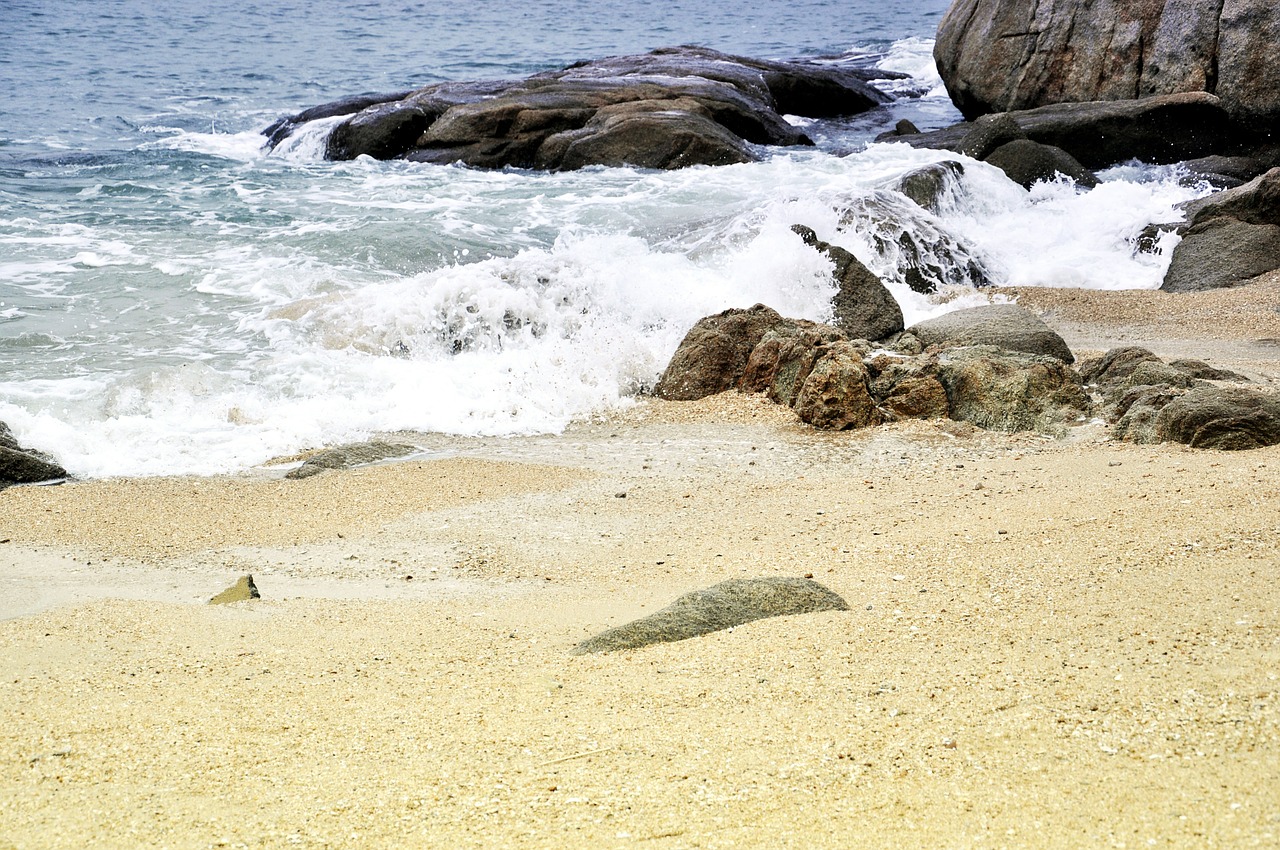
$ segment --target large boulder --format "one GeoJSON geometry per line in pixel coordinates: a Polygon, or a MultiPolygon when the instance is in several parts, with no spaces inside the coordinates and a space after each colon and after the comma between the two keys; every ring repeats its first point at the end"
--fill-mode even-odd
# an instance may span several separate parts
{"type": "Polygon", "coordinates": [[[900,306],[879,278],[846,249],[820,240],[812,229],[801,225],[795,225],[791,228],[806,243],[826,255],[834,265],[834,277],[838,288],[833,300],[835,325],[855,339],[880,340],[904,330],[904,319],[900,306]]]}
{"type": "Polygon", "coordinates": [[[955,0],[940,24],[934,50],[938,69],[955,104],[968,117],[1066,102],[1113,101],[1180,93],[1211,93],[1220,98],[1226,111],[1240,120],[1273,124],[1280,116],[1280,63],[1274,61],[1275,46],[1280,40],[1280,6],[1270,0],[1096,0],[955,0]]]}
{"type": "Polygon", "coordinates": [[[670,400],[694,400],[738,387],[752,352],[768,331],[784,321],[782,315],[760,303],[749,309],[732,309],[699,320],[681,342],[654,389],[655,396],[670,400]]]}
{"type": "Polygon", "coordinates": [[[925,346],[952,347],[980,345],[988,345],[1007,350],[1054,357],[1066,363],[1074,363],[1074,357],[1063,339],[1038,317],[1024,308],[1011,304],[1001,304],[958,310],[917,324],[909,329],[925,346]]]}
{"type": "Polygon", "coordinates": [[[944,207],[956,191],[960,179],[964,174],[964,167],[962,163],[954,161],[943,161],[916,169],[900,177],[894,185],[897,190],[922,208],[936,215],[942,214],[944,207]]]}
{"type": "Polygon", "coordinates": [[[949,349],[939,354],[938,379],[946,390],[951,418],[971,423],[987,430],[1056,432],[1080,420],[1090,412],[1091,406],[1077,373],[1059,358],[999,349],[988,345],[949,349]]]}
{"type": "Polygon", "coordinates": [[[0,489],[16,484],[36,483],[67,478],[68,472],[49,456],[41,452],[21,446],[5,422],[0,422],[0,489]]]}
{"type": "Polygon", "coordinates": [[[400,158],[429,163],[460,163],[481,168],[521,167],[548,170],[570,170],[592,165],[624,165],[665,169],[746,162],[759,158],[749,145],[805,145],[813,142],[783,118],[785,114],[825,117],[856,114],[888,102],[891,98],[867,82],[893,73],[832,63],[767,61],[729,55],[700,47],[682,47],[582,63],[515,81],[435,84],[412,92],[349,98],[279,120],[265,131],[270,145],[277,145],[304,124],[321,117],[350,116],[327,134],[326,157],[341,160],[366,155],[381,159],[400,158]]]}
{"type": "Polygon", "coordinates": [[[1280,443],[1280,396],[1247,388],[1207,386],[1195,389],[1170,401],[1159,412],[1153,425],[1157,441],[1179,442],[1196,448],[1235,450],[1259,448],[1280,443]]]}
{"type": "Polygon", "coordinates": [[[603,632],[576,645],[571,653],[576,655],[611,652],[682,640],[772,617],[831,611],[847,611],[850,607],[839,595],[812,580],[786,577],[734,579],[678,597],[671,605],[649,616],[603,632]]]}

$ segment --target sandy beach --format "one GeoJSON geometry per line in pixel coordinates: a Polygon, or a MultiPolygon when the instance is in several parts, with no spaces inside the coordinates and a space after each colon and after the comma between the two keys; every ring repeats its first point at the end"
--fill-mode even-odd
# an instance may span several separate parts
{"type": "MultiPolygon", "coordinates": [[[[218,478],[101,480],[0,492],[0,850],[58,847],[797,847],[1272,847],[1280,845],[1280,483],[1280,448],[1233,453],[1114,443],[1101,423],[1078,426],[1065,438],[988,433],[954,422],[912,422],[837,434],[816,432],[765,399],[731,393],[688,404],[648,400],[554,436],[496,439],[397,434],[423,451],[408,459],[287,482],[278,467],[218,478]],[[765,620],[687,641],[600,656],[569,656],[575,641],[663,607],[678,595],[731,577],[810,576],[845,597],[853,610],[765,620]],[[263,599],[215,607],[206,600],[250,572],[263,599]]],[[[1241,288],[1193,295],[1069,290],[1008,290],[1060,331],[1078,355],[1129,343],[1243,372],[1264,387],[1280,382],[1280,275],[1241,288]]]]}

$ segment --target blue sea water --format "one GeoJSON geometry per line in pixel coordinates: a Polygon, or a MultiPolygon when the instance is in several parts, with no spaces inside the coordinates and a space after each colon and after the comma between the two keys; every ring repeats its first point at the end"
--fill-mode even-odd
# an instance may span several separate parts
{"type": "MultiPolygon", "coordinates": [[[[788,314],[823,319],[829,312],[829,267],[788,230],[800,221],[855,252],[888,281],[911,320],[971,302],[965,297],[938,304],[908,291],[867,233],[840,225],[840,210],[942,154],[868,142],[903,115],[928,128],[958,120],[931,66],[931,39],[947,3],[808,0],[757,3],[739,12],[708,2],[480,2],[456,4],[292,2],[102,0],[94,3],[5,0],[0,12],[0,143],[0,415],[25,443],[53,452],[77,475],[205,473],[243,469],[278,454],[397,429],[483,434],[557,432],[575,417],[627,402],[653,381],[684,332],[702,314],[763,301],[788,314]],[[810,125],[818,149],[774,151],[763,163],[666,173],[600,168],[567,174],[492,172],[366,160],[329,164],[318,157],[322,136],[305,133],[273,153],[263,149],[259,131],[277,117],[351,93],[412,88],[441,80],[516,77],[585,59],[689,43],[769,59],[874,53],[881,66],[913,75],[890,88],[913,95],[855,120],[810,125]]],[[[1051,183],[1026,193],[986,166],[970,166],[963,196],[935,222],[972,241],[1001,279],[1029,285],[1153,286],[1164,261],[1132,253],[1130,237],[1191,194],[1168,169],[1116,168],[1093,193],[1051,183]]]]}

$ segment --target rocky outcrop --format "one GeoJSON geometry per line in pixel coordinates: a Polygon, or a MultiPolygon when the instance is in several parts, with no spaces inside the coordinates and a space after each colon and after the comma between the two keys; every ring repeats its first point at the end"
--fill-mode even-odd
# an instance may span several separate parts
{"type": "Polygon", "coordinates": [[[349,98],[282,119],[264,131],[273,147],[312,119],[350,115],[329,132],[325,156],[339,161],[365,155],[381,159],[399,158],[432,163],[460,163],[479,168],[515,167],[569,171],[591,165],[630,166],[665,169],[746,162],[758,158],[751,145],[804,145],[813,143],[783,119],[785,113],[818,118],[857,114],[891,100],[866,80],[894,75],[889,72],[826,63],[765,61],[729,55],[698,47],[679,47],[579,64],[514,82],[444,83],[409,92],[349,98]]]}
{"type": "Polygon", "coordinates": [[[958,342],[951,349],[938,346],[923,354],[916,336],[907,332],[881,344],[897,349],[874,349],[865,340],[850,341],[839,328],[807,321],[781,318],[762,332],[739,369],[745,346],[759,331],[753,320],[772,321],[777,314],[760,305],[749,311],[729,311],[698,322],[664,374],[659,388],[687,389],[696,386],[706,394],[732,388],[763,395],[791,407],[802,421],[824,430],[856,429],[909,418],[927,419],[949,417],[991,429],[1060,432],[1063,426],[1080,420],[1091,409],[1078,375],[1060,358],[958,342]],[[727,370],[718,378],[705,374],[711,363],[727,370]],[[709,363],[699,363],[699,352],[708,352],[709,363]]]}
{"type": "Polygon", "coordinates": [[[1234,286],[1280,267],[1280,168],[1275,168],[1245,184],[1183,205],[1188,221],[1171,227],[1183,237],[1174,250],[1161,289],[1170,292],[1197,291],[1234,286]]]}
{"type": "Polygon", "coordinates": [[[831,590],[809,579],[782,577],[735,579],[680,596],[669,606],[651,615],[605,631],[576,645],[571,653],[577,655],[611,652],[688,639],[766,618],[830,611],[850,611],[846,601],[831,590]]]}
{"type": "Polygon", "coordinates": [[[862,353],[847,341],[840,340],[827,346],[805,379],[792,405],[800,420],[823,430],[842,430],[862,428],[881,423],[883,419],[869,392],[869,375],[862,358],[862,353]]]}
{"type": "Polygon", "coordinates": [[[1081,371],[1091,386],[1104,396],[1103,415],[1114,424],[1112,434],[1116,439],[1143,444],[1178,442],[1197,448],[1232,450],[1251,449],[1280,443],[1280,396],[1247,387],[1207,383],[1211,381],[1248,382],[1247,376],[1213,367],[1203,361],[1180,359],[1166,363],[1145,348],[1129,347],[1111,350],[1102,357],[1081,364],[1081,371]]]}
{"type": "Polygon", "coordinates": [[[833,298],[834,324],[854,339],[879,340],[904,330],[904,321],[900,306],[879,278],[846,249],[820,240],[812,229],[801,225],[795,225],[791,228],[807,244],[828,256],[834,265],[834,278],[837,285],[837,293],[833,298]]]}
{"type": "Polygon", "coordinates": [[[328,470],[343,469],[388,459],[403,457],[419,450],[412,445],[388,443],[380,441],[370,441],[364,443],[350,444],[322,450],[306,458],[302,464],[286,474],[284,478],[296,480],[310,477],[328,470]]]}
{"type": "Polygon", "coordinates": [[[39,451],[21,446],[5,422],[0,422],[0,489],[16,484],[37,483],[68,478],[68,472],[49,456],[39,451]]]}
{"type": "Polygon", "coordinates": [[[925,346],[950,347],[988,345],[1007,350],[1054,357],[1066,363],[1074,363],[1074,357],[1062,337],[1031,312],[1014,304],[1000,304],[955,311],[917,324],[909,329],[925,346]]]}
{"type": "Polygon", "coordinates": [[[968,117],[1067,102],[1114,101],[1183,93],[1216,94],[1226,112],[1241,122],[1270,127],[1280,118],[1280,63],[1274,61],[1275,46],[1280,40],[1280,7],[1271,0],[1102,0],[1085,4],[1075,0],[955,0],[940,25],[934,51],[939,71],[955,104],[968,117]]]}

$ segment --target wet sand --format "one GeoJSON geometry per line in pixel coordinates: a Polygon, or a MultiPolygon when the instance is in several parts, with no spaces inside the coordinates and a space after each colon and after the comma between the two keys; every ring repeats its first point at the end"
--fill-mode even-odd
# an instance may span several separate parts
{"type": "MultiPolygon", "coordinates": [[[[491,440],[404,434],[430,453],[417,459],[283,482],[277,469],[219,478],[100,481],[0,492],[0,847],[1180,847],[1280,845],[1279,447],[1240,454],[1112,443],[1101,425],[1079,426],[1065,439],[985,433],[956,423],[915,422],[838,435],[814,432],[763,399],[729,394],[686,405],[649,401],[554,436],[491,440]],[[567,655],[576,640],[662,607],[678,594],[735,576],[810,575],[844,596],[852,611],[768,620],[676,644],[589,658],[567,655]],[[202,603],[248,571],[264,598],[216,608],[202,603]]],[[[1140,340],[1164,356],[1197,356],[1274,385],[1277,282],[1172,301],[1158,293],[1022,292],[1079,352],[1140,340]]]]}

